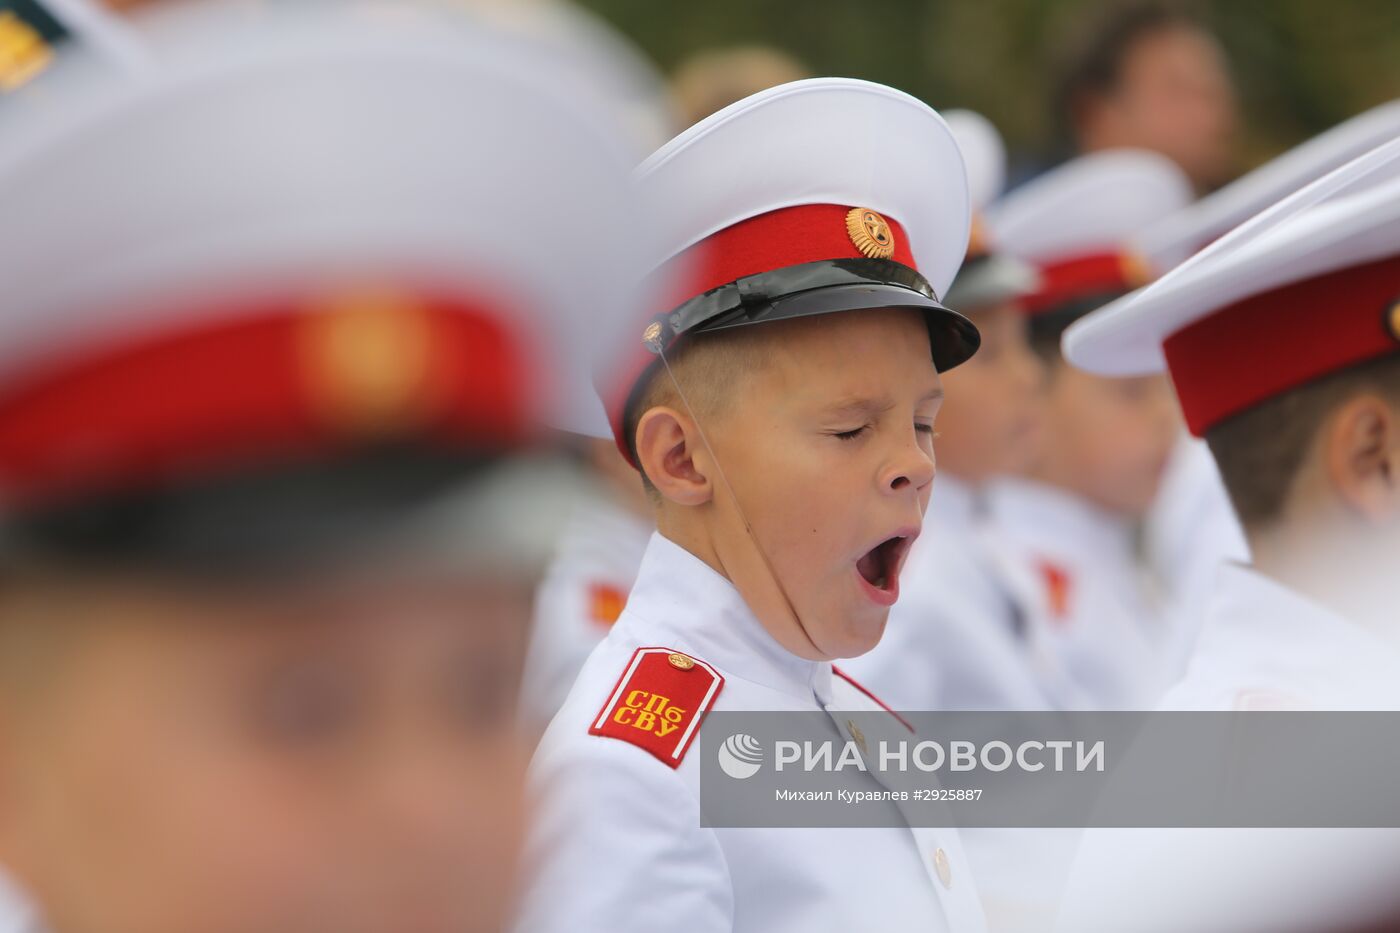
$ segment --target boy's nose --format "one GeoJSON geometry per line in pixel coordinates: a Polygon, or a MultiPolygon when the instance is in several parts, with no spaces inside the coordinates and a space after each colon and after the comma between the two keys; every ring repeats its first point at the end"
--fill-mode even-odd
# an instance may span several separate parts
{"type": "Polygon", "coordinates": [[[898,491],[908,488],[919,490],[931,483],[936,472],[934,456],[916,441],[901,450],[898,455],[891,461],[882,478],[882,486],[891,491],[898,491]]]}

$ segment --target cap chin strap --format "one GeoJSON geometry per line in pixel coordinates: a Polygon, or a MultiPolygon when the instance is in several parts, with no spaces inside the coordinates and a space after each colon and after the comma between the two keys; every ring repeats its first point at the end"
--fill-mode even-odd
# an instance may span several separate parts
{"type": "Polygon", "coordinates": [[[750,522],[698,417],[680,384],[667,358],[662,340],[658,339],[646,341],[649,348],[659,356],[670,380],[687,413],[695,425],[702,443],[714,463],[720,479],[736,509],[745,531],[796,626],[818,657],[824,655],[809,633],[764,549],[759,542],[750,522]]]}

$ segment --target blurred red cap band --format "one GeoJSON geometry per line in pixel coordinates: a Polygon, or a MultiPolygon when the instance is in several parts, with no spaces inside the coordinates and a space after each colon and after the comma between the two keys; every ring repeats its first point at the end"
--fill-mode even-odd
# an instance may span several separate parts
{"type": "Polygon", "coordinates": [[[1034,292],[1019,299],[1020,308],[1029,316],[1042,314],[1076,301],[1103,295],[1115,296],[1138,288],[1150,281],[1152,276],[1145,260],[1133,253],[1113,251],[1079,256],[1047,263],[1039,267],[1040,285],[1034,292]]]}
{"type": "Polygon", "coordinates": [[[1391,257],[1275,288],[1222,309],[1169,336],[1162,346],[1190,430],[1198,437],[1228,418],[1277,395],[1331,373],[1400,350],[1400,257],[1391,257]]]}
{"type": "Polygon", "coordinates": [[[300,457],[366,442],[419,439],[495,448],[520,442],[527,433],[527,416],[541,374],[529,371],[516,336],[504,328],[498,307],[436,296],[352,292],[327,301],[264,301],[204,318],[201,322],[116,345],[29,375],[23,382],[0,391],[0,479],[6,499],[30,502],[69,493],[141,484],[267,461],[272,456],[300,457]]]}

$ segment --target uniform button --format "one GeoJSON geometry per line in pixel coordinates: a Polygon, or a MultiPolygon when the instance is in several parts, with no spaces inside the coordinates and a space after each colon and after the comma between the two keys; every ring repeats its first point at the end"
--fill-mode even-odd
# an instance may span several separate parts
{"type": "Polygon", "coordinates": [[[853,720],[848,720],[846,726],[849,734],[863,753],[868,753],[866,738],[863,733],[853,720]]]}
{"type": "Polygon", "coordinates": [[[668,657],[668,661],[672,667],[685,671],[692,669],[695,665],[695,661],[686,655],[679,653],[671,653],[668,657]]]}
{"type": "Polygon", "coordinates": [[[951,868],[949,860],[946,852],[941,846],[935,850],[933,859],[936,872],[940,881],[945,888],[950,888],[952,879],[951,868]]]}

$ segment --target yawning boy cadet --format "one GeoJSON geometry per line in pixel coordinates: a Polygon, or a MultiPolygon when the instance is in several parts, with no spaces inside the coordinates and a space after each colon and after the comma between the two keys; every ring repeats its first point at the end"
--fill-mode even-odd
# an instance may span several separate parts
{"type": "Polygon", "coordinates": [[[920,531],[934,473],[933,432],[942,394],[939,374],[966,360],[978,346],[977,329],[938,300],[965,255],[970,204],[962,160],[948,127],[934,111],[898,91],[861,81],[821,79],[784,85],[745,99],[696,125],[659,150],[638,170],[642,195],[666,215],[661,256],[687,264],[690,284],[650,321],[636,321],[627,362],[599,379],[618,445],[642,473],[658,523],[625,610],[589,661],[543,739],[532,766],[537,809],[518,929],[643,931],[979,930],[983,916],[954,831],[925,829],[714,829],[701,825],[695,733],[708,710],[826,711],[833,740],[862,742],[841,711],[879,711],[881,703],[833,666],[833,660],[863,654],[880,640],[909,546],[920,531]]]}

